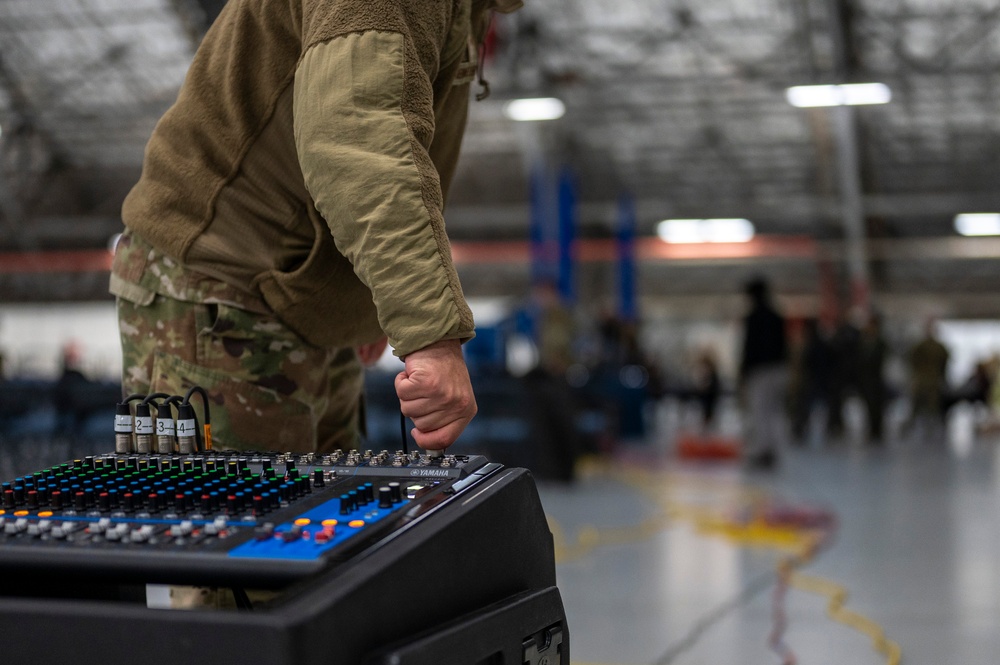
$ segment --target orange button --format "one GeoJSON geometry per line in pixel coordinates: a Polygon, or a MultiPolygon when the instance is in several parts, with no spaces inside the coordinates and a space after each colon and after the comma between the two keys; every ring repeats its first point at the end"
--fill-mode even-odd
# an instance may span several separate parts
{"type": "Polygon", "coordinates": [[[339,524],[338,520],[334,519],[326,519],[321,522],[321,525],[325,527],[334,527],[339,524]]]}
{"type": "Polygon", "coordinates": [[[19,517],[23,516],[27,516],[30,514],[29,511],[23,510],[18,511],[14,512],[14,515],[19,517]]]}
{"type": "Polygon", "coordinates": [[[349,526],[355,528],[360,528],[364,526],[365,526],[365,522],[362,520],[353,520],[349,522],[349,526]]]}
{"type": "Polygon", "coordinates": [[[51,517],[54,513],[50,511],[43,511],[38,513],[38,517],[44,518],[45,517],[51,517]]]}
{"type": "Polygon", "coordinates": [[[294,521],[294,524],[300,526],[305,526],[310,524],[311,520],[307,518],[299,518],[294,521]]]}

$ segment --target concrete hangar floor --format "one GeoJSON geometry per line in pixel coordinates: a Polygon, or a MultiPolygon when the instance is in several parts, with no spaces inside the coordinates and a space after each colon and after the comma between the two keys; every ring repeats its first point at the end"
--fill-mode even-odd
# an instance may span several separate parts
{"type": "Polygon", "coordinates": [[[720,663],[842,665],[914,663],[968,665],[997,662],[1000,645],[1000,467],[996,437],[951,423],[940,431],[918,431],[894,437],[878,450],[848,439],[785,449],[778,469],[766,473],[746,471],[735,461],[679,461],[668,436],[621,447],[613,457],[583,463],[574,484],[540,483],[540,493],[557,544],[557,573],[570,627],[573,665],[703,665],[720,663]]]}

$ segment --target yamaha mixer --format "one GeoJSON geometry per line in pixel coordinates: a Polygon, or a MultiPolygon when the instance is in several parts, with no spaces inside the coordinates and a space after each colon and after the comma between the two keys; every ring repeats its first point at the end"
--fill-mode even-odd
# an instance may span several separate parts
{"type": "Polygon", "coordinates": [[[140,439],[138,422],[134,434],[116,430],[115,452],[76,459],[0,483],[0,649],[4,662],[58,662],[109,664],[226,663],[281,665],[425,665],[515,663],[554,665],[569,663],[568,630],[555,576],[553,544],[530,473],[473,455],[433,455],[423,452],[359,451],[313,454],[212,451],[208,426],[203,445],[193,438],[178,446],[187,425],[178,420],[175,438],[140,439]],[[244,602],[231,609],[160,609],[146,606],[146,584],[228,587],[244,602]]]}
{"type": "Polygon", "coordinates": [[[417,522],[439,504],[501,469],[480,457],[353,451],[323,455],[214,453],[88,456],[2,483],[0,515],[0,571],[38,571],[48,575],[69,565],[76,574],[153,582],[274,587],[316,572],[382,541],[417,522]]]}

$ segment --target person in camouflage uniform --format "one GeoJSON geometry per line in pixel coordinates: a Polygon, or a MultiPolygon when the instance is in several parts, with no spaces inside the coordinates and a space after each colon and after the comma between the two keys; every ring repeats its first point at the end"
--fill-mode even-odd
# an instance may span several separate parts
{"type": "Polygon", "coordinates": [[[206,389],[213,410],[213,445],[225,449],[256,449],[295,452],[320,452],[357,448],[360,432],[360,396],[363,378],[362,359],[367,363],[375,361],[385,347],[384,343],[354,348],[322,348],[308,344],[271,314],[260,312],[253,301],[219,281],[206,278],[187,270],[126,232],[115,252],[119,271],[143,273],[138,284],[128,284],[133,299],[118,298],[117,306],[123,355],[123,391],[127,394],[149,394],[156,392],[183,396],[194,384],[206,389]],[[144,288],[155,284],[155,291],[144,288]]]}
{"type": "Polygon", "coordinates": [[[460,345],[474,336],[474,321],[455,271],[444,223],[444,202],[456,167],[471,94],[492,11],[515,11],[522,0],[294,0],[284,3],[229,1],[199,46],[177,99],[158,122],[147,146],[140,179],[122,204],[125,231],[113,261],[110,290],[117,296],[126,392],[183,394],[194,384],[206,389],[211,406],[214,443],[223,448],[319,452],[358,444],[362,362],[378,357],[388,343],[405,364],[395,381],[402,414],[413,422],[413,441],[427,450],[442,450],[453,443],[478,410],[460,345]]]}
{"type": "Polygon", "coordinates": [[[118,311],[124,364],[123,389],[125,393],[146,394],[157,392],[183,396],[194,384],[205,388],[214,409],[213,440],[215,448],[278,450],[292,452],[326,452],[357,447],[361,428],[359,396],[362,384],[362,366],[355,349],[323,349],[305,344],[278,320],[220,303],[185,302],[156,294],[151,304],[143,306],[119,298],[118,311]],[[314,414],[324,414],[317,422],[314,414]]]}

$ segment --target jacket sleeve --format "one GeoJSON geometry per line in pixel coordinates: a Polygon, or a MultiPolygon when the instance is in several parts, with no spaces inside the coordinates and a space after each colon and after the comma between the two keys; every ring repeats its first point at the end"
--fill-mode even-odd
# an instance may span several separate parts
{"type": "Polygon", "coordinates": [[[334,21],[306,17],[305,46],[294,80],[294,114],[296,146],[308,191],[329,225],[338,250],[351,262],[357,275],[372,293],[381,326],[399,357],[442,339],[467,339],[473,337],[473,319],[461,290],[444,227],[441,180],[429,153],[435,133],[435,89],[442,88],[438,77],[444,60],[466,42],[456,32],[454,9],[462,2],[406,2],[402,0],[367,0],[337,3],[339,9],[334,21]]]}

